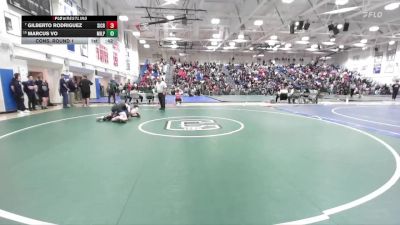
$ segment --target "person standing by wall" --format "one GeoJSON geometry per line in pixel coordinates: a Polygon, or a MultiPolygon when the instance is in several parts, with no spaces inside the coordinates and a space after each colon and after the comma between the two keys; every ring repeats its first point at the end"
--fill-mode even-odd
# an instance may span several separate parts
{"type": "Polygon", "coordinates": [[[37,87],[35,84],[35,80],[34,82],[33,77],[32,75],[28,75],[28,82],[27,80],[24,84],[24,90],[28,97],[28,106],[29,110],[36,110],[36,93],[37,87]]]}
{"type": "Polygon", "coordinates": [[[132,88],[132,83],[131,85],[129,78],[128,81],[125,85],[124,90],[126,91],[125,102],[125,104],[128,100],[129,98],[129,103],[131,102],[132,98],[131,94],[132,88]]]}
{"type": "Polygon", "coordinates": [[[90,96],[90,87],[93,83],[89,80],[88,80],[86,75],[84,75],[82,81],[81,79],[80,86],[82,95],[83,103],[83,107],[87,107],[89,106],[90,96]]]}
{"type": "Polygon", "coordinates": [[[67,80],[67,76],[63,74],[60,76],[62,76],[59,83],[60,88],[59,89],[60,96],[64,97],[63,98],[63,108],[69,108],[68,103],[68,91],[67,80]]]}
{"type": "Polygon", "coordinates": [[[77,87],[77,85],[74,80],[73,77],[70,77],[67,83],[67,86],[69,90],[68,95],[69,105],[72,107],[74,107],[75,101],[75,94],[77,87]]]}
{"type": "Polygon", "coordinates": [[[36,81],[35,82],[36,87],[37,85],[37,90],[38,102],[39,104],[37,105],[42,105],[42,91],[41,87],[43,82],[42,79],[41,75],[40,77],[39,75],[36,81]]]}
{"type": "Polygon", "coordinates": [[[49,93],[49,86],[46,80],[45,79],[42,83],[41,88],[40,86],[41,92],[41,96],[42,100],[41,105],[42,109],[48,109],[48,105],[49,93]]]}
{"type": "Polygon", "coordinates": [[[26,113],[30,113],[30,111],[26,109],[25,105],[24,104],[24,95],[21,81],[21,77],[19,73],[15,73],[14,76],[11,81],[10,86],[14,98],[17,106],[17,111],[21,114],[26,113]]]}
{"type": "Polygon", "coordinates": [[[111,101],[110,102],[112,96],[113,100],[114,105],[116,102],[116,95],[115,97],[118,88],[117,85],[117,84],[114,80],[110,80],[110,81],[107,88],[108,94],[108,102],[110,105],[111,101]]]}
{"type": "Polygon", "coordinates": [[[399,91],[400,87],[399,80],[397,80],[395,84],[392,85],[392,100],[395,101],[399,91]]]}
{"type": "Polygon", "coordinates": [[[156,92],[157,92],[160,105],[160,110],[165,110],[165,98],[167,89],[167,85],[166,84],[162,79],[163,78],[159,77],[157,79],[156,88],[156,92]]]}

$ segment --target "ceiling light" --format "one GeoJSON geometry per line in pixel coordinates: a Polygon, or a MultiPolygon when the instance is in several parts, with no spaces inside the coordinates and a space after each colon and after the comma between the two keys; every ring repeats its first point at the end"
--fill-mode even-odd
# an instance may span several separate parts
{"type": "Polygon", "coordinates": [[[296,41],[297,44],[301,44],[304,45],[309,44],[309,42],[307,41],[300,40],[302,41],[296,41]]]}
{"type": "Polygon", "coordinates": [[[308,36],[304,36],[303,38],[302,36],[302,41],[309,41],[310,38],[308,36]]]}
{"type": "Polygon", "coordinates": [[[283,3],[288,4],[292,3],[294,0],[282,0],[283,3]]]}
{"type": "Polygon", "coordinates": [[[361,7],[357,6],[355,7],[351,7],[343,8],[335,10],[329,11],[321,14],[337,14],[344,13],[355,10],[361,7]]]}
{"type": "Polygon", "coordinates": [[[119,18],[120,21],[128,21],[129,20],[128,16],[124,15],[120,15],[119,18]]]}
{"type": "Polygon", "coordinates": [[[340,50],[341,49],[344,49],[344,45],[339,45],[340,50]]]}
{"type": "Polygon", "coordinates": [[[336,0],[335,3],[337,5],[344,5],[348,3],[348,0],[336,0]]]}
{"type": "Polygon", "coordinates": [[[308,48],[305,50],[310,51],[317,51],[319,49],[313,48],[308,48]]]}
{"type": "Polygon", "coordinates": [[[266,55],[262,54],[258,54],[260,55],[257,55],[257,57],[264,57],[266,55]]]}
{"type": "Polygon", "coordinates": [[[278,41],[272,40],[267,40],[266,43],[267,41],[268,45],[272,46],[278,43],[276,42],[278,41]]]}
{"type": "Polygon", "coordinates": [[[286,49],[293,47],[291,46],[293,45],[289,43],[288,42],[285,46],[286,49]]]}
{"type": "Polygon", "coordinates": [[[165,38],[165,40],[172,41],[176,41],[181,40],[181,38],[175,37],[169,37],[165,38]]]}
{"type": "Polygon", "coordinates": [[[217,48],[214,46],[207,46],[208,51],[209,50],[213,50],[217,48]]]}
{"type": "Polygon", "coordinates": [[[310,46],[312,47],[310,48],[317,49],[318,48],[318,44],[314,44],[310,46]]]}
{"type": "Polygon", "coordinates": [[[368,47],[366,46],[361,49],[364,50],[368,49],[368,47]]]}
{"type": "Polygon", "coordinates": [[[244,39],[244,35],[243,34],[239,34],[238,37],[238,39],[244,39]]]}
{"type": "Polygon", "coordinates": [[[336,44],[333,42],[322,42],[323,46],[324,45],[330,46],[336,44]]]}
{"type": "Polygon", "coordinates": [[[299,25],[299,21],[296,21],[295,24],[295,26],[298,26],[299,25]]]}
{"type": "Polygon", "coordinates": [[[221,36],[218,34],[213,34],[212,37],[215,39],[217,39],[221,36]]]}
{"type": "Polygon", "coordinates": [[[146,40],[139,40],[140,45],[141,44],[145,44],[146,42],[146,40]]]}
{"type": "Polygon", "coordinates": [[[248,42],[248,40],[242,39],[235,39],[237,40],[233,40],[238,43],[243,43],[248,42]]]}
{"type": "Polygon", "coordinates": [[[211,20],[211,24],[218,25],[220,23],[220,19],[218,18],[214,18],[212,19],[211,20]]]}
{"type": "Polygon", "coordinates": [[[253,51],[255,49],[252,47],[250,47],[249,50],[253,51]]]}
{"type": "Polygon", "coordinates": [[[391,3],[385,6],[384,9],[387,10],[394,10],[398,8],[399,8],[400,4],[400,2],[393,2],[395,3],[391,3]]]}
{"type": "Polygon", "coordinates": [[[165,0],[165,3],[160,6],[163,6],[171,4],[177,5],[179,0],[165,0]]]}
{"type": "Polygon", "coordinates": [[[259,26],[263,25],[263,20],[255,20],[254,23],[254,25],[259,26]]]}
{"type": "Polygon", "coordinates": [[[367,39],[363,39],[359,42],[365,44],[369,41],[367,39]]]}
{"type": "Polygon", "coordinates": [[[379,26],[371,26],[369,29],[370,32],[375,32],[379,30],[379,26]]]}
{"type": "Polygon", "coordinates": [[[355,45],[353,46],[359,47],[363,47],[366,45],[363,43],[356,43],[352,45],[355,45]]]}
{"type": "Polygon", "coordinates": [[[166,18],[168,20],[174,20],[175,18],[175,16],[171,15],[167,15],[166,18]]]}
{"type": "Polygon", "coordinates": [[[273,35],[269,37],[271,38],[269,39],[273,40],[277,40],[279,38],[275,35],[273,35]]]}
{"type": "Polygon", "coordinates": [[[396,42],[394,40],[390,40],[392,41],[389,41],[389,45],[394,45],[396,42]]]}
{"type": "Polygon", "coordinates": [[[175,44],[170,47],[174,49],[175,49],[179,47],[179,46],[175,44]]]}
{"type": "Polygon", "coordinates": [[[219,44],[218,43],[217,41],[213,41],[212,40],[211,45],[215,46],[219,44]]]}
{"type": "Polygon", "coordinates": [[[235,49],[235,47],[233,46],[226,46],[222,48],[225,50],[235,49]]]}
{"type": "Polygon", "coordinates": [[[132,35],[136,37],[140,37],[140,32],[138,31],[132,31],[132,35]]]}
{"type": "Polygon", "coordinates": [[[331,38],[330,40],[331,42],[335,42],[337,40],[335,38],[331,38]]]}
{"type": "Polygon", "coordinates": [[[148,44],[144,44],[143,47],[146,48],[150,48],[150,45],[148,44]]]}
{"type": "Polygon", "coordinates": [[[235,42],[231,41],[230,43],[229,41],[229,46],[235,47],[234,46],[237,44],[235,42]]]}
{"type": "Polygon", "coordinates": [[[338,24],[337,27],[338,29],[342,29],[343,28],[343,24],[338,24]]]}
{"type": "Polygon", "coordinates": [[[176,44],[177,43],[175,39],[174,41],[173,39],[172,44],[176,44]]]}

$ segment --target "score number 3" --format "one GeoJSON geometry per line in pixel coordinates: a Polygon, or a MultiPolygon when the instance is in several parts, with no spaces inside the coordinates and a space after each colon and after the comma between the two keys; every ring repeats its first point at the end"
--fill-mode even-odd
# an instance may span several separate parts
{"type": "Polygon", "coordinates": [[[118,28],[118,24],[117,21],[107,21],[106,23],[107,27],[106,25],[107,28],[105,29],[117,29],[118,28]]]}

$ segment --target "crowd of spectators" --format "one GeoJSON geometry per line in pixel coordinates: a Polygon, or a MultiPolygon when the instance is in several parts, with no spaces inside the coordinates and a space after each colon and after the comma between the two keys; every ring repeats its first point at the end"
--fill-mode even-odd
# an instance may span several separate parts
{"type": "MultiPolygon", "coordinates": [[[[294,90],[298,92],[307,92],[311,90],[315,90],[326,95],[357,95],[360,97],[363,95],[390,95],[392,92],[392,86],[387,84],[382,85],[364,77],[356,71],[351,71],[334,65],[330,65],[323,63],[295,64],[289,64],[281,65],[270,62],[243,64],[218,64],[214,62],[209,63],[187,62],[182,63],[172,58],[168,64],[163,59],[153,64],[146,64],[141,75],[137,81],[130,81],[113,85],[107,88],[108,92],[108,96],[120,95],[127,101],[131,101],[132,93],[154,93],[157,77],[161,77],[166,80],[169,86],[169,94],[173,95],[177,92],[183,96],[208,95],[276,95],[283,89],[294,90]],[[168,76],[170,80],[168,83],[168,76]]],[[[139,100],[144,101],[141,95],[139,100]]]]}
{"type": "Polygon", "coordinates": [[[180,64],[176,64],[173,75],[173,84],[184,92],[185,95],[228,95],[232,94],[241,95],[274,95],[281,89],[290,87],[296,90],[306,90],[304,89],[317,90],[329,94],[346,95],[350,94],[367,95],[387,95],[391,93],[391,88],[388,84],[381,85],[361,76],[358,72],[345,69],[333,65],[321,64],[309,64],[305,65],[297,64],[279,65],[271,63],[267,64],[259,64],[255,63],[247,64],[231,64],[225,65],[213,63],[184,63],[180,64]]]}

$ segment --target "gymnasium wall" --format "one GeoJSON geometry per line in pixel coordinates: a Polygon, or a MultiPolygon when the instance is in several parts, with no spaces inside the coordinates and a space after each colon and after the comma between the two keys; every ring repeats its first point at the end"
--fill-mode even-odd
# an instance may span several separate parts
{"type": "Polygon", "coordinates": [[[351,70],[355,70],[360,72],[364,76],[370,78],[379,83],[385,84],[389,84],[393,82],[393,79],[400,78],[400,42],[397,47],[396,55],[394,61],[388,61],[387,54],[387,50],[388,44],[379,46],[377,51],[383,53],[383,58],[379,61],[375,61],[375,49],[371,48],[364,50],[360,49],[356,49],[352,51],[345,52],[338,54],[334,55],[330,61],[335,64],[343,66],[351,70]],[[380,73],[374,73],[374,68],[376,64],[381,65],[381,69],[380,73]]]}
{"type": "Polygon", "coordinates": [[[238,63],[249,62],[247,63],[256,62],[262,62],[263,60],[267,61],[271,59],[278,58],[295,58],[298,63],[299,58],[303,58],[305,63],[311,62],[315,57],[309,55],[307,56],[303,54],[296,54],[274,53],[266,53],[264,57],[253,58],[254,52],[243,53],[231,52],[217,52],[195,51],[188,51],[186,56],[182,56],[178,55],[183,51],[178,50],[162,49],[155,48],[157,49],[145,49],[141,46],[139,46],[140,55],[139,60],[140,64],[144,63],[146,59],[153,63],[158,61],[161,59],[157,56],[160,56],[168,60],[172,56],[178,59],[180,58],[181,62],[199,61],[200,63],[209,62],[214,62],[219,63],[226,64],[232,61],[232,57],[236,58],[235,59],[234,63],[238,63]]]}

